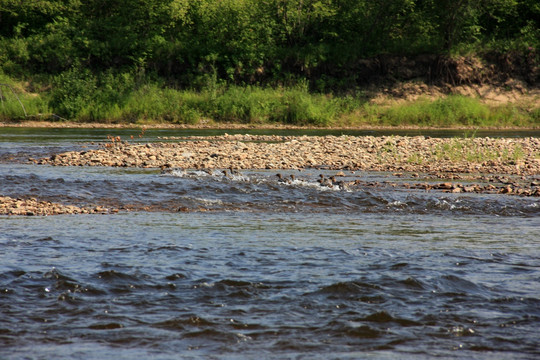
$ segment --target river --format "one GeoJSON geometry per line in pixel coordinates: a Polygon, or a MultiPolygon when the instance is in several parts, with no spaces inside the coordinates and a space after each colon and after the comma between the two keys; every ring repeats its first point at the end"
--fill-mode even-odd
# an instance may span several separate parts
{"type": "MultiPolygon", "coordinates": [[[[25,159],[67,150],[93,148],[108,135],[137,136],[137,130],[97,129],[28,129],[0,128],[0,196],[29,197],[77,205],[97,204],[121,209],[118,214],[33,217],[0,216],[0,359],[132,359],[136,357],[158,359],[404,359],[492,359],[496,358],[537,359],[540,355],[540,200],[532,198],[494,194],[457,194],[388,187],[347,190],[321,187],[316,181],[322,170],[282,171],[283,177],[295,176],[294,181],[282,182],[273,171],[244,171],[234,175],[185,169],[162,174],[159,170],[98,167],[58,167],[31,165],[25,159]]],[[[148,130],[140,141],[155,141],[164,136],[217,134],[210,131],[148,130]]],[[[376,181],[392,180],[392,174],[349,172],[345,176],[376,181]]]]}

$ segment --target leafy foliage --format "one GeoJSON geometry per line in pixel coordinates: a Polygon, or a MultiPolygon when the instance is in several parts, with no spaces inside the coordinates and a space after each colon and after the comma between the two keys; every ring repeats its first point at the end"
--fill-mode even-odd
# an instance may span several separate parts
{"type": "Polygon", "coordinates": [[[64,117],[94,119],[105,116],[136,118],[153,116],[174,121],[191,121],[196,116],[215,116],[224,121],[236,121],[286,119],[290,122],[327,123],[341,107],[327,97],[308,93],[312,91],[352,93],[364,79],[358,75],[358,64],[365,58],[427,53],[450,54],[473,48],[519,53],[529,68],[536,69],[540,63],[540,4],[534,0],[179,0],[32,0],[0,0],[0,71],[17,78],[41,76],[52,79],[50,106],[64,117]],[[205,108],[178,105],[175,110],[184,115],[176,117],[171,113],[178,94],[177,89],[192,90],[205,96],[212,103],[205,108]],[[154,114],[145,114],[133,99],[135,93],[143,104],[157,94],[170,105],[154,114]],[[287,89],[281,98],[269,102],[261,101],[267,87],[287,89]],[[121,111],[126,105],[135,110],[129,115],[121,111]],[[266,108],[271,108],[274,115],[269,115],[266,108]]]}
{"type": "Polygon", "coordinates": [[[156,72],[169,80],[186,86],[204,73],[217,71],[218,78],[238,83],[256,83],[267,79],[280,80],[287,73],[316,78],[323,73],[338,73],[351,68],[357,59],[382,54],[394,54],[449,51],[460,46],[481,42],[504,43],[510,40],[523,41],[528,47],[539,48],[540,5],[534,0],[251,0],[135,0],[127,2],[122,0],[40,0],[34,1],[2,0],[0,6],[0,58],[35,72],[60,73],[78,64],[96,71],[114,69],[122,71],[131,70],[156,72]]]}

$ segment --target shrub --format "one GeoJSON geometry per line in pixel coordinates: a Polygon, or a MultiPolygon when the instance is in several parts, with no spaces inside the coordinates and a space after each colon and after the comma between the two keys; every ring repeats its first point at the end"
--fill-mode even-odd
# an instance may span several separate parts
{"type": "Polygon", "coordinates": [[[449,96],[449,97],[438,99],[434,101],[426,100],[420,100],[415,102],[392,107],[382,114],[383,122],[393,125],[402,125],[406,124],[413,125],[421,125],[444,126],[482,125],[488,121],[490,117],[490,112],[487,106],[483,105],[474,99],[461,96],[449,96]]]}
{"type": "Polygon", "coordinates": [[[337,118],[339,111],[339,104],[332,97],[318,94],[310,94],[305,87],[296,87],[291,89],[285,90],[276,110],[271,116],[270,120],[291,124],[302,125],[309,125],[328,126],[337,118]]]}
{"type": "Polygon", "coordinates": [[[73,68],[53,78],[53,89],[51,93],[50,106],[61,116],[70,119],[76,119],[82,113],[84,109],[88,108],[97,90],[97,80],[88,69],[77,68],[73,68]]]}

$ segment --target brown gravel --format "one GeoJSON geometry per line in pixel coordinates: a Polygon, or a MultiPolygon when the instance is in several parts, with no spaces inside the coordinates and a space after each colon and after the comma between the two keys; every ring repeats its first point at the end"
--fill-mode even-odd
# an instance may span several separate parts
{"type": "Polygon", "coordinates": [[[241,135],[225,135],[212,137],[187,137],[173,143],[156,143],[142,144],[110,141],[97,150],[64,153],[33,161],[38,164],[48,164],[58,166],[104,166],[158,168],[225,169],[298,169],[315,168],[336,170],[395,171],[430,173],[508,174],[517,175],[540,175],[540,138],[457,138],[445,139],[420,136],[414,137],[387,136],[383,137],[326,136],[322,137],[296,137],[241,135]]]}
{"type": "Polygon", "coordinates": [[[25,199],[16,199],[4,196],[0,196],[0,215],[10,215],[41,216],[67,214],[105,214],[118,212],[118,210],[99,207],[90,208],[86,207],[80,207],[69,205],[65,205],[44,201],[39,201],[35,198],[25,199]]]}
{"type": "MultiPolygon", "coordinates": [[[[172,168],[197,169],[307,169],[380,171],[392,173],[392,177],[419,178],[438,178],[446,180],[440,183],[397,183],[357,184],[358,180],[345,186],[392,186],[457,193],[475,192],[530,196],[540,196],[540,138],[457,138],[447,139],[424,137],[404,137],[396,136],[378,137],[366,136],[362,137],[340,136],[308,137],[244,135],[226,135],[221,136],[170,138],[163,139],[171,142],[141,144],[124,142],[115,139],[103,144],[96,150],[67,152],[40,159],[30,159],[33,163],[57,166],[98,166],[160,168],[165,171],[172,168]],[[452,180],[466,180],[463,185],[452,180]],[[478,184],[470,183],[479,180],[478,184]]],[[[35,215],[113,213],[119,210],[100,207],[86,208],[52,203],[35,199],[16,199],[0,196],[0,215],[35,215]]]]}

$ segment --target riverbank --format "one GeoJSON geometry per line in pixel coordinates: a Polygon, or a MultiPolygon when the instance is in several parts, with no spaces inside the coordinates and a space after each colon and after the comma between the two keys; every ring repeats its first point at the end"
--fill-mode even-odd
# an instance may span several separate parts
{"type": "Polygon", "coordinates": [[[196,90],[163,88],[156,85],[148,85],[125,94],[122,102],[109,103],[98,96],[97,100],[84,102],[80,113],[68,115],[50,105],[50,94],[33,90],[20,85],[21,101],[25,104],[23,108],[14,97],[3,102],[8,106],[0,108],[0,126],[45,126],[99,128],[136,127],[161,128],[329,128],[349,129],[368,128],[401,128],[538,129],[540,125],[540,91],[538,87],[515,79],[496,84],[468,83],[450,85],[445,83],[435,84],[426,79],[368,84],[353,91],[342,93],[326,93],[314,92],[305,87],[223,86],[213,90],[196,90]]]}
{"type": "Polygon", "coordinates": [[[66,214],[105,214],[119,212],[115,209],[108,209],[100,206],[92,207],[80,207],[72,205],[65,205],[48,201],[40,201],[35,198],[24,199],[20,198],[13,198],[6,196],[0,196],[0,215],[12,215],[35,216],[57,215],[66,214]]]}
{"type": "Polygon", "coordinates": [[[316,127],[275,123],[269,124],[218,123],[211,121],[201,121],[195,124],[179,124],[159,122],[135,123],[78,122],[68,121],[47,121],[23,120],[21,121],[8,121],[0,122],[0,128],[39,128],[78,129],[138,129],[136,130],[158,129],[221,130],[334,130],[364,130],[375,131],[386,130],[390,131],[395,130],[453,130],[476,131],[482,130],[513,131],[525,131],[538,130],[539,126],[507,126],[503,127],[497,126],[467,126],[461,125],[442,127],[438,126],[400,125],[377,125],[361,124],[353,125],[316,127]]]}
{"type": "MultiPolygon", "coordinates": [[[[440,138],[425,136],[282,136],[276,135],[226,134],[213,136],[159,136],[161,142],[139,143],[136,138],[127,141],[111,135],[106,142],[84,145],[84,150],[57,153],[44,157],[29,158],[28,162],[34,165],[137,168],[144,168],[158,173],[199,178],[209,176],[216,179],[242,180],[244,172],[261,171],[279,185],[309,185],[331,190],[351,192],[373,189],[379,191],[395,190],[429,192],[498,194],[532,197],[540,197],[540,139],[536,137],[512,138],[468,137],[440,138]],[[366,180],[367,174],[377,174],[377,181],[366,180]]],[[[77,203],[68,202],[78,206],[55,204],[33,198],[21,199],[2,197],[0,201],[0,214],[15,215],[38,215],[112,213],[123,211],[171,211],[143,204],[102,204],[88,207],[77,203]]],[[[188,210],[181,206],[181,211],[208,211],[203,206],[188,210]]]]}
{"type": "Polygon", "coordinates": [[[330,176],[320,175],[319,184],[323,186],[348,190],[367,186],[376,187],[388,186],[459,193],[464,192],[492,193],[531,196],[540,196],[540,138],[446,138],[387,136],[380,137],[366,136],[319,136],[227,135],[220,136],[167,137],[162,139],[170,142],[138,144],[112,137],[97,150],[67,152],[40,159],[30,159],[34,164],[60,166],[96,166],[158,168],[163,172],[182,171],[186,169],[197,169],[207,171],[212,174],[217,170],[224,170],[225,176],[233,176],[239,170],[274,170],[283,182],[294,182],[295,176],[284,179],[279,172],[285,170],[291,171],[326,170],[335,172],[330,176]],[[404,180],[373,184],[361,181],[350,175],[358,171],[387,173],[404,180]]]}
{"type": "Polygon", "coordinates": [[[464,173],[496,173],[520,175],[540,175],[540,138],[507,139],[503,138],[454,138],[448,139],[419,136],[414,137],[388,136],[377,137],[371,136],[319,136],[233,135],[226,134],[222,136],[208,136],[164,137],[163,140],[179,140],[171,142],[139,144],[112,137],[97,150],[68,152],[41,159],[31,159],[37,164],[46,164],[60,166],[108,166],[154,168],[232,169],[293,169],[322,168],[336,170],[391,171],[464,173]]]}

